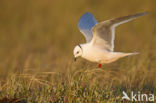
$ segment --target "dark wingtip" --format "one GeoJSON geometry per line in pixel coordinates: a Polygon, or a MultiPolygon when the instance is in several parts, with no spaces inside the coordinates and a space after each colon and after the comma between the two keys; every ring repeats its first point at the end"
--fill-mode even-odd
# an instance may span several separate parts
{"type": "Polygon", "coordinates": [[[147,12],[142,12],[135,15],[139,16],[137,17],[147,15],[149,13],[147,12]]]}
{"type": "Polygon", "coordinates": [[[85,12],[87,13],[83,13],[86,14],[93,14],[90,12],[85,12]]]}
{"type": "Polygon", "coordinates": [[[84,13],[81,17],[87,16],[91,15],[92,16],[94,15],[90,12],[88,12],[84,13]]]}
{"type": "Polygon", "coordinates": [[[90,30],[96,23],[97,25],[97,23],[96,19],[95,19],[93,14],[89,12],[87,12],[83,14],[80,18],[78,22],[78,27],[81,29],[86,29],[90,30]]]}
{"type": "Polygon", "coordinates": [[[145,15],[149,13],[147,11],[145,12],[140,13],[140,14],[145,15]]]}

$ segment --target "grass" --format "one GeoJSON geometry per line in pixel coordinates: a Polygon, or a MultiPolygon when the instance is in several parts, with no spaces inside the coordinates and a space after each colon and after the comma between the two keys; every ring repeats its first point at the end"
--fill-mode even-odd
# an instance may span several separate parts
{"type": "Polygon", "coordinates": [[[25,103],[36,103],[34,102],[43,103],[54,102],[59,103],[63,102],[65,103],[72,102],[77,103],[81,102],[86,103],[96,103],[105,102],[109,103],[116,102],[120,103],[121,101],[122,94],[121,94],[123,90],[129,93],[133,91],[137,92],[138,90],[145,93],[156,93],[155,90],[155,84],[152,84],[154,80],[150,80],[147,74],[146,74],[137,75],[141,73],[141,71],[140,70],[137,74],[133,73],[127,73],[127,75],[123,74],[123,76],[118,76],[116,75],[120,75],[115,72],[96,69],[90,70],[86,69],[88,70],[82,70],[71,73],[65,78],[62,74],[52,73],[51,72],[45,73],[39,73],[34,76],[35,75],[28,74],[12,75],[6,83],[2,86],[1,87],[1,92],[0,94],[1,98],[19,98],[19,102],[21,100],[25,103]],[[119,77],[121,78],[123,79],[119,79],[119,77]],[[51,81],[47,80],[50,79],[51,81]]]}
{"type": "Polygon", "coordinates": [[[0,72],[0,103],[14,102],[21,103],[96,103],[129,103],[129,101],[122,101],[122,91],[126,91],[129,95],[131,91],[145,93],[154,93],[156,96],[156,81],[155,77],[156,71],[155,69],[156,65],[156,48],[154,44],[156,43],[155,32],[156,34],[155,26],[155,0],[147,1],[148,0],[137,1],[129,1],[124,6],[122,0],[116,1],[112,0],[106,1],[98,1],[83,0],[75,1],[69,0],[65,1],[47,0],[44,1],[40,0],[33,1],[29,0],[16,0],[12,1],[8,0],[2,0],[0,4],[0,72]],[[112,18],[145,11],[149,11],[149,14],[134,21],[122,25],[116,29],[115,51],[132,52],[139,52],[139,55],[129,57],[121,59],[113,63],[104,65],[102,69],[97,68],[97,63],[91,63],[81,58],[79,58],[77,62],[73,62],[73,58],[72,51],[75,45],[79,43],[83,43],[84,39],[77,27],[77,22],[81,15],[87,11],[92,12],[99,21],[106,20],[112,18]]]}

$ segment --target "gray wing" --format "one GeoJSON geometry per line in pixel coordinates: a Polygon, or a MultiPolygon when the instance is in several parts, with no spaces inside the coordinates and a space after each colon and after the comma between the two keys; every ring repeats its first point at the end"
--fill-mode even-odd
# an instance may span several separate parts
{"type": "Polygon", "coordinates": [[[93,38],[91,42],[92,42],[93,45],[99,46],[108,50],[113,51],[114,47],[115,30],[115,27],[119,25],[127,22],[137,18],[146,14],[148,13],[144,12],[142,13],[140,13],[133,15],[126,16],[122,17],[109,20],[102,22],[94,26],[92,30],[93,34],[93,38]]]}
{"type": "Polygon", "coordinates": [[[87,12],[88,13],[83,14],[80,19],[78,25],[80,32],[85,36],[86,42],[90,42],[91,41],[93,36],[92,33],[92,29],[97,23],[97,22],[93,15],[92,14],[87,12]]]}

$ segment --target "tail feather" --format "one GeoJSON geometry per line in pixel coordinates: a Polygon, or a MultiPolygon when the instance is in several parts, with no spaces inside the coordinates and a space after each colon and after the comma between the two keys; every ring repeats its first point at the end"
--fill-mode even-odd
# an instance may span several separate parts
{"type": "Polygon", "coordinates": [[[137,52],[133,52],[135,53],[124,53],[123,56],[130,56],[140,54],[137,52]]]}
{"type": "Polygon", "coordinates": [[[128,53],[118,52],[114,52],[109,55],[111,55],[108,61],[107,59],[107,62],[105,61],[104,63],[109,63],[113,62],[121,58],[134,55],[138,54],[140,54],[136,52],[134,53],[128,53]]]}

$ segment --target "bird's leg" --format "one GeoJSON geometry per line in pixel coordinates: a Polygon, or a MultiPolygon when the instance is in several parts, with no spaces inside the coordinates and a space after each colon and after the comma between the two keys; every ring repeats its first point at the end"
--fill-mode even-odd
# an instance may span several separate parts
{"type": "Polygon", "coordinates": [[[102,64],[100,64],[99,63],[98,68],[101,68],[102,66],[102,64]]]}

